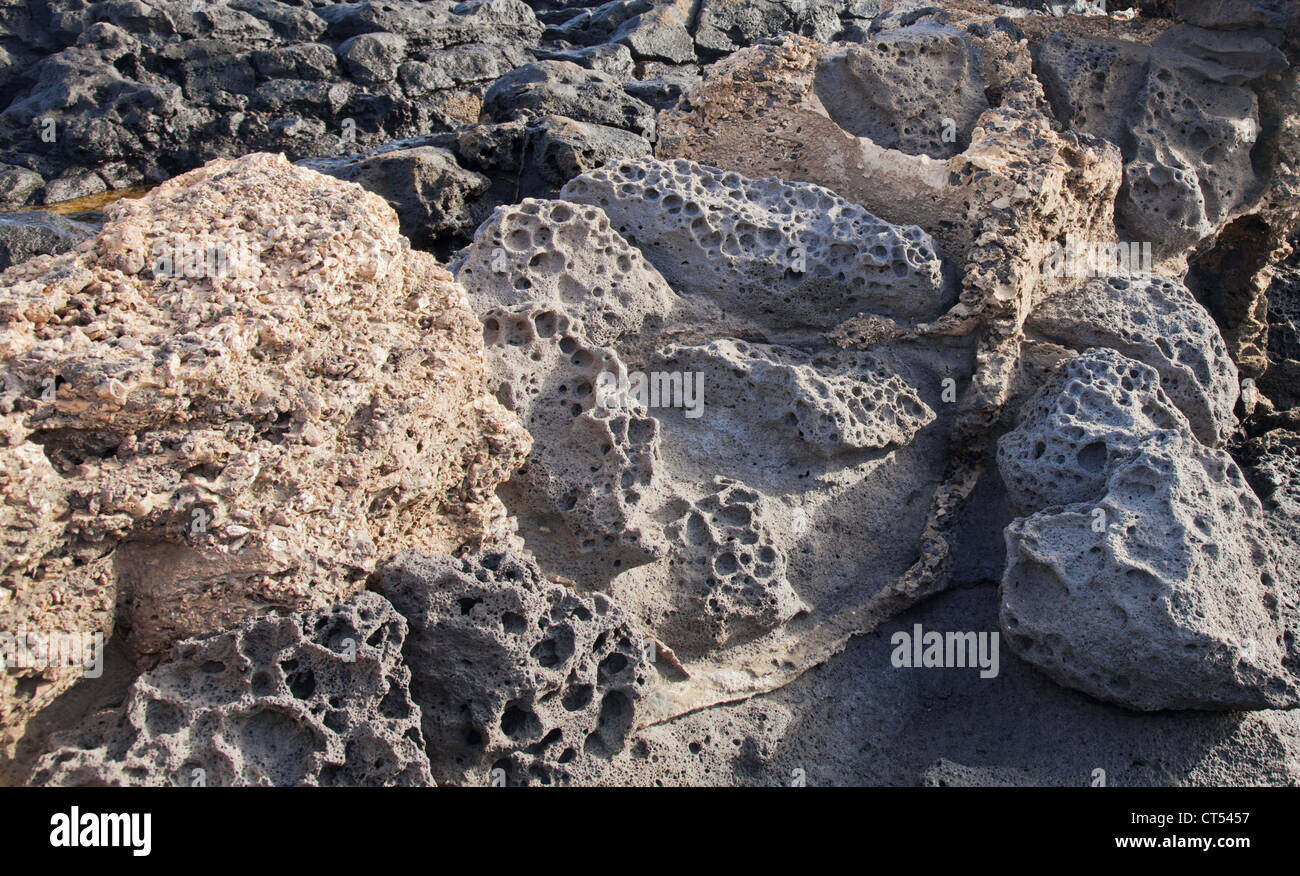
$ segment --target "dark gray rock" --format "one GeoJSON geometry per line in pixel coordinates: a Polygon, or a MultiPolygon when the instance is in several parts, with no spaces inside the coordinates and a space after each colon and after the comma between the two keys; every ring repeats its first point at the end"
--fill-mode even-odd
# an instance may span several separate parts
{"type": "Polygon", "coordinates": [[[44,186],[44,180],[40,174],[23,167],[7,164],[0,164],[0,208],[11,209],[27,205],[34,202],[35,198],[44,186]]]}
{"type": "Polygon", "coordinates": [[[93,171],[70,169],[58,178],[47,181],[43,193],[43,203],[49,205],[80,199],[105,192],[108,188],[107,184],[101,176],[93,171]]]}
{"type": "Polygon", "coordinates": [[[1179,18],[1197,26],[1217,28],[1252,28],[1259,27],[1295,30],[1300,24],[1300,7],[1291,0],[1174,0],[1174,11],[1179,18]]]}
{"type": "Polygon", "coordinates": [[[566,61],[613,76],[625,82],[625,88],[634,83],[626,81],[632,79],[635,69],[632,53],[627,46],[619,44],[604,44],[596,46],[570,49],[558,49],[542,48],[538,50],[538,59],[547,60],[566,61]]]}
{"type": "Polygon", "coordinates": [[[230,630],[180,642],[174,648],[173,659],[135,680],[122,707],[98,714],[77,731],[58,741],[61,746],[40,760],[30,779],[32,785],[219,785],[424,786],[432,784],[420,729],[421,713],[408,692],[409,671],[400,660],[408,625],[389,603],[375,593],[364,592],[344,603],[308,613],[258,618],[230,630]]]}
{"type": "Polygon", "coordinates": [[[495,82],[484,97],[484,110],[496,122],[546,115],[559,115],[582,121],[624,129],[652,140],[655,128],[654,109],[624,92],[619,82],[611,76],[564,61],[542,61],[518,68],[495,82]]]}
{"type": "Polygon", "coordinates": [[[455,136],[455,150],[463,165],[494,180],[490,197],[484,199],[495,204],[514,203],[526,197],[551,198],[571,179],[611,161],[651,155],[652,147],[645,138],[621,129],[578,121],[562,116],[545,116],[534,120],[475,125],[464,129],[455,136]]]}
{"type": "Polygon", "coordinates": [[[14,39],[0,38],[0,84],[12,98],[0,116],[0,143],[7,147],[4,163],[20,165],[50,180],[70,169],[94,171],[115,163],[114,178],[157,182],[214,158],[260,151],[284,152],[292,159],[353,153],[397,139],[452,129],[476,120],[484,86],[529,60],[543,28],[527,5],[517,0],[493,0],[458,4],[400,0],[334,4],[228,0],[206,4],[110,0],[53,14],[40,3],[13,17],[14,39]]]}
{"type": "Polygon", "coordinates": [[[372,85],[391,82],[396,77],[398,68],[406,53],[406,40],[399,35],[384,33],[370,33],[353,37],[340,45],[337,53],[343,65],[355,81],[363,85],[372,85]]]}
{"type": "Polygon", "coordinates": [[[712,54],[729,53],[763,39],[790,32],[829,43],[842,27],[840,15],[847,5],[845,0],[810,0],[806,2],[783,2],[779,0],[702,0],[694,39],[701,50],[712,54]]]}
{"type": "Polygon", "coordinates": [[[328,46],[317,43],[304,43],[295,45],[255,51],[248,57],[260,77],[274,80],[283,78],[316,81],[327,81],[335,79],[338,74],[338,64],[335,52],[328,46]]]}
{"type": "Polygon", "coordinates": [[[231,0],[231,8],[243,11],[265,22],[273,31],[277,37],[288,43],[312,42],[322,35],[328,25],[313,10],[274,0],[231,0]]]}
{"type": "Polygon", "coordinates": [[[685,90],[693,83],[699,81],[701,77],[697,75],[683,75],[681,76],[664,76],[629,82],[625,87],[627,93],[659,110],[671,108],[677,104],[685,90]]]}
{"type": "Polygon", "coordinates": [[[387,150],[335,159],[308,159],[299,163],[323,173],[357,183],[387,200],[397,213],[403,234],[418,246],[428,245],[437,237],[467,230],[477,223],[478,217],[471,209],[472,203],[487,190],[491,180],[460,166],[451,152],[431,145],[387,150]]]}
{"type": "Polygon", "coordinates": [[[655,670],[646,658],[646,641],[631,618],[601,593],[586,595],[547,580],[534,562],[508,552],[489,552],[462,560],[409,553],[395,557],[374,585],[407,619],[411,628],[402,653],[412,673],[411,692],[422,713],[435,778],[441,781],[483,780],[486,769],[505,769],[507,784],[564,784],[587,774],[586,760],[605,761],[620,750],[634,725],[637,706],[655,670]]]}
{"type": "Polygon", "coordinates": [[[43,211],[25,211],[16,213],[0,214],[0,270],[39,255],[65,252],[96,233],[98,229],[93,225],[69,219],[60,215],[43,211]]]}
{"type": "Polygon", "coordinates": [[[581,12],[564,20],[562,24],[547,29],[545,35],[547,39],[591,46],[609,42],[615,33],[625,22],[654,8],[653,0],[611,0],[593,9],[581,12]]]}
{"type": "Polygon", "coordinates": [[[614,33],[611,38],[614,42],[626,45],[638,60],[657,60],[675,63],[682,63],[695,60],[695,48],[689,28],[701,0],[672,0],[672,2],[661,2],[652,9],[627,20],[614,33]]]}

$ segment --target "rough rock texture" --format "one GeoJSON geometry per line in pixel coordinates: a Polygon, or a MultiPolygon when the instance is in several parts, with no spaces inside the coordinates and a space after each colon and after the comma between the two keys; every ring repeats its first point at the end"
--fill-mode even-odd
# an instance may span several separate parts
{"type": "Polygon", "coordinates": [[[1159,438],[1173,440],[1187,424],[1162,388],[1159,374],[1151,368],[1109,349],[1096,349],[1070,360],[1028,407],[1019,426],[999,439],[997,460],[1012,503],[1025,514],[1044,507],[1088,501],[1100,495],[1116,462],[1132,456],[1145,442],[1159,438]]]}
{"type": "Polygon", "coordinates": [[[29,211],[0,215],[0,271],[38,255],[57,254],[67,251],[96,232],[94,226],[53,213],[38,211],[29,211]]]}
{"type": "Polygon", "coordinates": [[[497,122],[504,122],[525,115],[559,115],[581,121],[621,128],[649,138],[654,136],[654,114],[651,107],[625,93],[617,80],[609,75],[565,61],[542,61],[515,70],[493,83],[484,98],[484,112],[497,122]]]}
{"type": "Polygon", "coordinates": [[[302,614],[259,618],[228,631],[177,643],[171,660],[136,679],[120,708],[97,715],[40,760],[28,783],[35,785],[266,786],[417,786],[433,784],[421,734],[421,712],[409,692],[410,670],[401,662],[408,624],[381,596],[363,592],[348,601],[302,614]]]}
{"type": "MultiPolygon", "coordinates": [[[[1295,784],[1300,778],[1295,624],[1300,612],[1295,228],[1300,217],[1300,18],[1275,0],[1146,0],[1109,13],[1091,0],[486,0],[73,2],[0,4],[0,81],[12,103],[0,117],[0,204],[6,209],[89,196],[88,206],[222,155],[264,148],[360,182],[399,211],[403,233],[450,264],[458,285],[402,256],[407,295],[354,304],[321,282],[306,344],[346,388],[312,421],[281,401],[315,379],[261,340],[220,360],[221,373],[263,375],[270,409],[223,384],[165,408],[165,421],[45,430],[23,422],[1,468],[12,514],[0,559],[38,587],[0,591],[0,631],[10,622],[111,630],[109,685],[59,669],[10,675],[23,763],[0,766],[0,780],[20,780],[49,737],[130,686],[141,639],[238,623],[202,607],[153,617],[137,596],[202,586],[225,606],[293,608],[402,579],[412,626],[434,631],[403,651],[438,781],[477,784],[1097,784],[1295,784]],[[419,406],[454,383],[371,337],[394,332],[409,351],[436,329],[422,321],[461,292],[475,316],[463,337],[487,390],[532,433],[420,419],[419,406]],[[1000,674],[896,668],[890,638],[920,622],[931,630],[1003,632],[1000,674]],[[402,433],[415,444],[482,440],[480,511],[469,521],[430,500],[402,433]],[[342,529],[290,527],[292,557],[263,579],[257,549],[280,473],[318,506],[278,503],[279,514],[342,518],[342,529]],[[1051,266],[1072,240],[1090,248],[1154,242],[1154,263],[1061,274],[1051,266]],[[252,510],[249,519],[197,517],[174,469],[252,510]],[[471,529],[519,552],[455,558],[388,553],[472,548],[471,529]],[[166,442],[219,431],[226,442],[198,463],[166,442]],[[608,626],[629,635],[584,663],[608,626]]],[[[114,277],[46,319],[131,362],[193,327],[161,323],[123,348],[111,319],[168,306],[114,277]]],[[[138,413],[139,386],[95,366],[11,396],[16,417],[87,398],[85,379],[138,413]]],[[[372,260],[265,207],[283,254],[366,271],[372,260]]],[[[229,285],[191,312],[238,328],[283,304],[229,285]]],[[[69,256],[30,263],[60,273],[69,256]]]]}
{"type": "Polygon", "coordinates": [[[1275,399],[1280,409],[1300,408],[1300,248],[1289,242],[1292,253],[1277,266],[1263,297],[1267,310],[1267,370],[1259,382],[1270,397],[1275,399]]]}
{"type": "Polygon", "coordinates": [[[1268,34],[1224,32],[1179,26],[1167,30],[1152,46],[1065,34],[1047,39],[1036,59],[1058,118],[1071,127],[1114,140],[1125,148],[1125,186],[1117,205],[1118,218],[1136,235],[1149,236],[1167,250],[1186,249],[1219,231],[1230,216],[1259,199],[1264,185],[1251,154],[1260,132],[1259,100],[1248,84],[1286,69],[1286,59],[1268,34]]]}
{"type": "Polygon", "coordinates": [[[695,654],[762,634],[809,610],[787,579],[787,552],[772,530],[778,524],[778,514],[762,494],[727,478],[717,478],[712,485],[714,492],[681,508],[681,517],[669,523],[665,530],[675,558],[674,567],[681,593],[676,604],[659,625],[665,639],[695,654]]]}
{"type": "Polygon", "coordinates": [[[1097,350],[1069,361],[1063,381],[1045,388],[1042,399],[1000,446],[1003,477],[1025,505],[1042,509],[1007,528],[1008,565],[1002,582],[1001,622],[1011,648],[1056,680],[1100,698],[1138,709],[1292,707],[1299,701],[1294,632],[1296,616],[1283,614],[1276,556],[1263,527],[1262,507],[1235,462],[1226,453],[1204,447],[1161,392],[1155,370],[1111,351],[1097,350]],[[1076,438],[1085,423],[1093,430],[1076,438]]]}
{"type": "MultiPolygon", "coordinates": [[[[3,366],[4,565],[0,611],[5,626],[113,632],[115,624],[143,660],[153,659],[179,638],[226,625],[270,606],[307,607],[356,591],[379,557],[407,547],[446,551],[487,537],[501,506],[492,491],[528,451],[529,438],[485,391],[480,329],[460,289],[430,256],[412,251],[397,231],[397,218],[378,197],[275,157],[257,154],[233,162],[218,161],[164,184],[140,200],[120,201],[92,245],[11,268],[0,278],[3,366]]],[[[67,685],[36,676],[5,676],[2,702],[6,729],[67,685]]]]}
{"type": "Polygon", "coordinates": [[[601,594],[587,596],[546,579],[536,563],[509,552],[490,552],[461,560],[415,554],[398,555],[374,585],[408,619],[411,630],[402,652],[411,672],[411,695],[420,710],[435,779],[486,782],[488,770],[503,769],[507,784],[566,784],[595,770],[589,761],[607,759],[620,750],[635,723],[638,706],[654,676],[655,646],[627,614],[601,594]]]}
{"type": "MultiPolygon", "coordinates": [[[[914,389],[883,361],[861,352],[814,356],[788,348],[721,338],[703,346],[668,346],[662,353],[662,364],[674,370],[707,373],[711,379],[710,394],[720,399],[767,398],[771,404],[745,416],[729,407],[709,414],[724,421],[713,426],[721,434],[745,435],[740,420],[749,420],[749,428],[756,431],[794,429],[811,454],[827,458],[857,451],[906,445],[937,416],[914,389]],[[734,428],[725,418],[736,415],[734,428]]],[[[764,448],[751,445],[747,451],[761,457],[764,448]]]]}
{"type": "MultiPolygon", "coordinates": [[[[714,53],[729,53],[768,37],[774,37],[786,32],[795,33],[828,42],[841,28],[839,13],[847,4],[842,0],[815,0],[809,3],[784,3],[777,0],[759,0],[755,3],[738,0],[701,0],[696,41],[702,51],[714,53]]],[[[860,0],[854,6],[869,6],[860,0]]],[[[879,12],[880,5],[874,3],[874,11],[879,12]]]]}
{"type": "Polygon", "coordinates": [[[4,162],[38,175],[21,183],[28,204],[43,196],[45,203],[106,189],[158,181],[212,159],[260,150],[288,152],[291,157],[324,156],[368,149],[388,141],[476,122],[484,90],[491,81],[527,61],[543,30],[530,8],[518,0],[485,0],[463,3],[390,0],[380,3],[286,3],[273,0],[220,0],[199,5],[182,0],[144,0],[92,4],[78,1],[62,9],[43,3],[6,18],[0,29],[7,52],[37,50],[38,57],[8,56],[16,62],[4,75],[9,104],[0,116],[4,162]],[[52,141],[46,132],[46,118],[55,127],[52,141]]]}
{"type": "Polygon", "coordinates": [[[495,204],[513,204],[527,197],[552,198],[571,178],[615,159],[651,154],[651,144],[638,134],[620,128],[580,121],[560,115],[546,115],[535,119],[481,124],[466,127],[449,140],[448,147],[454,149],[461,164],[492,179],[493,185],[486,198],[495,204]]]}
{"type": "Polygon", "coordinates": [[[449,151],[431,146],[414,146],[409,148],[383,149],[370,153],[342,158],[303,160],[303,165],[319,172],[358,184],[384,198],[397,213],[402,234],[417,245],[427,246],[440,237],[464,231],[478,223],[475,201],[489,188],[490,180],[482,175],[463,169],[449,151]]]}
{"type": "Polygon", "coordinates": [[[986,83],[977,50],[959,29],[924,23],[875,33],[870,46],[850,46],[825,58],[818,66],[813,87],[832,121],[854,136],[867,138],[882,148],[899,150],[909,155],[925,154],[935,158],[947,158],[965,149],[977,117],[990,106],[985,93],[986,83]]]}
{"type": "Polygon", "coordinates": [[[778,180],[754,180],[683,160],[667,163],[646,159],[615,162],[570,181],[560,193],[563,199],[600,206],[627,241],[645,248],[670,283],[681,292],[709,297],[729,313],[745,316],[764,326],[829,327],[863,310],[912,320],[936,315],[949,299],[940,260],[932,240],[918,227],[894,227],[828,190],[817,186],[785,183],[778,180]]]}
{"type": "Polygon", "coordinates": [[[1225,441],[1238,425],[1233,410],[1238,398],[1237,372],[1216,325],[1183,285],[1151,274],[1128,277],[1093,278],[1074,287],[1063,287],[1034,311],[1027,322],[1027,331],[1033,336],[1076,349],[1092,346],[1109,347],[1158,370],[1163,390],[1190,422],[1195,435],[1210,446],[1225,441]]]}
{"type": "MultiPolygon", "coordinates": [[[[562,312],[594,343],[601,345],[657,327],[680,302],[676,294],[643,255],[612,228],[609,218],[601,209],[561,202],[526,199],[516,206],[499,208],[477,231],[475,245],[452,267],[476,311],[483,314],[493,308],[532,304],[549,309],[555,319],[562,312]]],[[[517,387],[525,376],[519,373],[506,383],[517,387]]]]}

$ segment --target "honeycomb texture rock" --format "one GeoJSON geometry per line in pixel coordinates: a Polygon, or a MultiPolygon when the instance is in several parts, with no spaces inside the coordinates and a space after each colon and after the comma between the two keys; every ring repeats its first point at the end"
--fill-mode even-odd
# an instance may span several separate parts
{"type": "Polygon", "coordinates": [[[1006,530],[1008,561],[1001,587],[1001,624],[1013,651],[1060,683],[1136,710],[1289,708],[1300,703],[1295,654],[1295,615],[1284,612],[1277,552],[1267,538],[1262,507],[1236,463],[1226,453],[1200,444],[1160,391],[1155,370],[1110,351],[1092,351],[1068,363],[1072,376],[1053,399],[1039,401],[1020,428],[1026,433],[1065,435],[1039,458],[1040,473],[1029,464],[1008,478],[1033,483],[1046,508],[1012,523],[1006,530]],[[1114,432],[1099,440],[1075,427],[1089,421],[1109,423],[1114,432]],[[1082,456],[1077,476],[1067,481],[1057,473],[1082,456]],[[1091,395],[1109,410],[1087,412],[1081,406],[1091,395]],[[1067,449],[1086,441],[1071,460],[1067,449]],[[1162,427],[1153,415],[1173,419],[1162,427]]]}
{"type": "Polygon", "coordinates": [[[1159,374],[1152,368],[1110,349],[1093,349],[1068,361],[1060,374],[1047,384],[1029,406],[1019,426],[999,439],[998,464],[1013,505],[1026,512],[1052,506],[1088,501],[1100,494],[1116,464],[1134,455],[1152,436],[1175,436],[1189,427],[1186,420],[1161,388],[1159,374]]]}
{"type": "Polygon", "coordinates": [[[1239,393],[1237,370],[1229,356],[1221,334],[1207,312],[1180,282],[1152,275],[1137,275],[1130,277],[1093,278],[1075,287],[1064,288],[1043,302],[1030,316],[1026,328],[1031,334],[1077,350],[1090,346],[1108,347],[1154,367],[1159,373],[1163,390],[1189,421],[1199,440],[1212,446],[1224,442],[1238,426],[1233,411],[1239,393]]]}
{"type": "Polygon", "coordinates": [[[1264,183],[1251,156],[1261,129],[1258,97],[1246,83],[1285,69],[1286,63],[1273,38],[1256,31],[1223,32],[1176,24],[1150,46],[1090,36],[1058,34],[1046,40],[1037,58],[1047,92],[1060,119],[1071,127],[1113,140],[1124,148],[1126,188],[1116,204],[1117,217],[1138,239],[1152,239],[1166,252],[1191,247],[1218,232],[1234,212],[1258,199],[1264,183]]]}
{"type": "Polygon", "coordinates": [[[560,784],[582,774],[585,759],[606,759],[621,749],[635,722],[636,711],[655,670],[648,658],[655,653],[632,619],[602,594],[585,595],[546,579],[535,562],[508,552],[489,552],[462,560],[413,554],[399,555],[379,576],[376,586],[408,620],[411,629],[403,653],[412,673],[411,694],[422,713],[435,779],[464,780],[469,773],[483,780],[490,769],[504,769],[508,784],[560,784]]]}
{"type": "Polygon", "coordinates": [[[806,445],[816,455],[828,458],[844,453],[908,444],[916,433],[934,420],[935,413],[909,384],[883,362],[865,353],[816,356],[789,348],[722,338],[702,346],[667,346],[662,353],[662,367],[675,371],[704,373],[710,381],[709,398],[718,398],[720,410],[709,412],[714,419],[735,417],[736,422],[713,424],[714,441],[729,434],[761,455],[760,445],[779,434],[806,445]],[[735,400],[761,398],[769,402],[756,411],[734,412],[735,400]]]}
{"type": "Polygon", "coordinates": [[[29,782],[34,785],[281,786],[424,786],[432,783],[420,728],[421,710],[412,702],[408,686],[410,674],[400,657],[408,625],[389,603],[376,594],[364,592],[344,602],[305,613],[258,618],[233,629],[177,643],[172,659],[134,681],[121,708],[97,715],[39,762],[29,782]]]}
{"type": "Polygon", "coordinates": [[[588,586],[596,586],[624,568],[636,565],[662,553],[661,540],[647,514],[655,507],[649,492],[659,456],[659,425],[639,404],[612,404],[601,396],[605,380],[627,373],[615,351],[588,344],[582,331],[561,312],[522,305],[516,312],[500,308],[487,311],[484,323],[485,348],[493,383],[504,406],[518,415],[534,439],[534,450],[520,469],[501,489],[501,495],[526,528],[539,529],[546,535],[534,549],[543,557],[558,564],[552,567],[588,586]]]}
{"type": "Polygon", "coordinates": [[[646,158],[618,161],[569,181],[561,191],[562,199],[600,206],[622,236],[642,251],[678,293],[705,296],[726,311],[771,327],[829,327],[862,311],[914,320],[936,315],[949,299],[933,240],[919,228],[890,225],[821,186],[745,177],[680,159],[668,163],[646,158]]]}
{"type": "Polygon", "coordinates": [[[807,608],[788,583],[786,553],[771,531],[776,523],[769,503],[761,494],[733,480],[718,477],[713,484],[713,492],[700,501],[689,503],[681,517],[668,525],[665,532],[672,541],[672,564],[684,591],[678,605],[659,626],[665,638],[693,653],[702,653],[740,638],[751,638],[776,627],[807,608]]]}
{"type": "Polygon", "coordinates": [[[948,158],[966,149],[977,117],[989,107],[979,56],[967,38],[956,28],[924,23],[900,28],[886,29],[873,34],[869,46],[852,46],[824,58],[817,68],[814,88],[832,120],[851,135],[868,138],[879,146],[913,155],[923,154],[936,158],[948,158]]]}
{"type": "Polygon", "coordinates": [[[608,218],[599,208],[556,201],[527,199],[517,206],[498,208],[476,233],[473,246],[451,268],[479,313],[495,307],[523,304],[546,306],[576,322],[590,341],[603,347],[626,335],[657,330],[680,300],[645,257],[612,229],[608,218]]]}

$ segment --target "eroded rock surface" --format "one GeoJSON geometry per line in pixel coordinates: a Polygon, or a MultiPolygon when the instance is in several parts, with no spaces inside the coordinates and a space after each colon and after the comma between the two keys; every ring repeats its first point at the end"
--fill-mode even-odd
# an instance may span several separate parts
{"type": "Polygon", "coordinates": [[[594,770],[586,761],[607,759],[620,750],[636,722],[636,711],[654,677],[655,646],[624,611],[601,594],[582,595],[567,586],[547,580],[536,563],[509,552],[491,552],[461,560],[413,554],[399,554],[378,579],[376,586],[409,621],[411,630],[402,653],[412,675],[411,694],[420,711],[436,778],[465,781],[467,773],[483,780],[488,769],[503,769],[507,784],[566,784],[594,770]]]}
{"type": "MultiPolygon", "coordinates": [[[[0,279],[3,314],[4,507],[4,626],[119,633],[146,664],[180,638],[234,623],[269,606],[300,608],[326,603],[357,590],[378,559],[404,547],[446,551],[487,538],[501,506],[492,491],[528,451],[528,436],[485,390],[480,329],[460,289],[430,256],[411,250],[391,210],[376,196],[272,156],[255,155],[229,162],[219,161],[164,184],[140,200],[119,202],[91,246],[15,266],[0,279]]],[[[5,675],[3,699],[6,726],[67,686],[51,674],[23,680],[37,695],[14,699],[18,677],[5,675]]]]}
{"type": "Polygon", "coordinates": [[[941,262],[932,240],[918,227],[894,227],[824,188],[771,180],[755,180],[681,160],[669,163],[643,159],[617,162],[570,181],[561,192],[560,198],[599,206],[629,243],[642,247],[678,291],[708,297],[727,312],[748,317],[764,327],[828,327],[864,309],[890,316],[915,319],[936,315],[948,299],[941,262]]]}
{"type": "Polygon", "coordinates": [[[1156,370],[1109,350],[1092,350],[1070,361],[1058,382],[1045,387],[1039,402],[999,445],[1003,476],[1023,507],[1039,509],[1007,528],[1008,565],[1002,583],[1002,625],[1015,652],[1063,683],[1101,698],[1139,709],[1292,707],[1300,694],[1294,672],[1294,616],[1282,612],[1282,598],[1293,582],[1279,572],[1278,555],[1264,531],[1263,508],[1230,455],[1201,445],[1160,388],[1156,370]]]}
{"type": "MultiPolygon", "coordinates": [[[[380,194],[416,246],[449,258],[454,281],[397,239],[391,212],[339,181],[353,231],[297,215],[321,213],[296,180],[244,209],[221,174],[202,177],[242,231],[278,225],[253,247],[264,268],[247,286],[190,277],[172,283],[118,263],[159,240],[161,222],[16,269],[28,283],[9,320],[41,337],[11,342],[4,559],[0,620],[115,633],[112,645],[147,665],[177,636],[235,624],[266,607],[304,612],[370,583],[391,598],[412,628],[402,652],[427,776],[402,754],[376,771],[317,772],[255,766],[240,781],[510,784],[1090,784],[1100,768],[1113,784],[1288,784],[1300,776],[1295,625],[1300,614],[1294,236],[1300,205],[1296,16],[1274,0],[1145,2],[1111,15],[1093,1],[554,0],[290,5],[272,0],[149,2],[14,8],[0,25],[0,79],[16,95],[0,126],[0,201],[8,209],[154,182],[216,155],[271,148],[380,194]],[[1003,634],[1001,673],[906,672],[891,661],[891,633],[935,626],[1003,634]],[[1155,252],[1135,267],[1107,257],[1080,274],[1057,263],[1074,242],[1107,253],[1155,252]]],[[[114,732],[140,756],[130,764],[98,743],[41,776],[139,782],[140,763],[180,758],[152,728],[118,718],[114,732]]],[[[76,678],[73,669],[19,673],[7,691],[11,736],[76,678]]],[[[83,688],[43,712],[21,747],[33,752],[83,688]]],[[[353,713],[369,728],[378,687],[365,687],[353,713]]]]}
{"type": "Polygon", "coordinates": [[[1237,371],[1218,330],[1207,312],[1181,284],[1159,276],[1095,278],[1060,290],[1034,311],[1026,325],[1030,334],[1061,345],[1075,347],[1108,347],[1156,368],[1163,388],[1189,422],[1198,438],[1211,446],[1225,441],[1238,426],[1234,411],[1238,395],[1237,371]]]}
{"type": "Polygon", "coordinates": [[[138,678],[119,709],[97,715],[38,763],[29,781],[33,785],[268,786],[424,786],[432,783],[421,733],[421,711],[409,694],[410,671],[401,661],[408,624],[381,596],[363,592],[343,603],[305,613],[255,619],[231,630],[177,643],[171,660],[138,678]]]}

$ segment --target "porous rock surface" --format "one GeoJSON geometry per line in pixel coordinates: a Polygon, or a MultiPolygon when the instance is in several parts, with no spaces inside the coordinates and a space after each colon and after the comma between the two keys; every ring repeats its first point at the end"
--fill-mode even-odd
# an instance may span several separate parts
{"type": "Polygon", "coordinates": [[[1249,83],[1280,72],[1288,66],[1275,38],[1268,33],[1208,30],[1179,24],[1165,32],[1150,46],[1101,38],[1062,34],[1045,39],[1036,59],[1058,119],[1074,128],[1110,138],[1125,147],[1125,189],[1116,205],[1118,217],[1138,240],[1150,235],[1162,247],[1179,250],[1196,244],[1221,229],[1230,215],[1259,198],[1264,182],[1251,155],[1260,131],[1259,100],[1249,83]]]}
{"type": "Polygon", "coordinates": [[[1025,327],[1031,336],[1071,347],[1108,347],[1157,368],[1164,391],[1189,421],[1198,438],[1211,446],[1225,441],[1238,426],[1234,412],[1239,392],[1236,368],[1217,329],[1207,312],[1180,283],[1154,275],[1096,277],[1077,285],[1063,287],[1034,310],[1025,327]]]}
{"type": "Polygon", "coordinates": [[[459,559],[407,553],[396,556],[374,585],[408,620],[411,631],[403,647],[403,658],[411,670],[411,697],[419,707],[436,779],[487,781],[489,770],[504,769],[506,784],[567,784],[593,772],[592,760],[606,760],[619,751],[636,722],[637,709],[655,677],[655,645],[629,616],[603,594],[584,595],[546,578],[535,562],[505,550],[459,559]]]}
{"type": "Polygon", "coordinates": [[[1059,681],[1103,699],[1140,709],[1289,707],[1298,704],[1293,628],[1297,617],[1284,614],[1279,587],[1291,584],[1276,565],[1278,556],[1265,533],[1262,506],[1230,455],[1201,445],[1161,390],[1155,369],[1110,350],[1093,350],[1069,361],[1061,378],[1043,389],[1041,399],[999,446],[1003,476],[1022,507],[1039,509],[1006,529],[1008,564],[1002,583],[1001,621],[1012,649],[1059,681]]]}
{"type": "MultiPolygon", "coordinates": [[[[119,202],[91,246],[14,266],[0,278],[3,314],[4,544],[3,625],[119,633],[146,664],[180,638],[227,625],[270,606],[299,608],[326,603],[358,589],[379,558],[406,547],[446,551],[488,537],[501,506],[492,491],[527,451],[529,438],[485,390],[480,329],[460,289],[430,256],[411,250],[387,205],[359,188],[261,154],[212,164],[166,183],[140,200],[119,202]]],[[[4,675],[3,708],[7,730],[69,683],[53,669],[49,677],[4,675]],[[16,695],[20,681],[38,694],[16,695]]]]}
{"type": "Polygon", "coordinates": [[[300,614],[256,618],[230,630],[176,643],[172,659],[134,681],[121,707],[95,716],[39,761],[29,781],[33,785],[266,786],[424,786],[432,783],[421,732],[421,710],[410,698],[410,670],[401,660],[408,624],[383,597],[365,591],[344,602],[300,614]]]}
{"type": "MultiPolygon", "coordinates": [[[[815,0],[542,0],[332,2],[77,3],[58,13],[26,3],[0,22],[1,77],[16,94],[0,128],[0,200],[8,209],[156,181],[214,156],[268,148],[361,183],[387,200],[415,245],[445,256],[482,328],[485,386],[532,434],[503,440],[524,466],[494,468],[491,531],[517,553],[384,558],[407,544],[381,538],[345,588],[332,578],[340,548],[318,538],[309,588],[348,593],[373,568],[414,630],[403,649],[432,772],[441,784],[1096,784],[1294,784],[1300,775],[1294,619],[1300,615],[1294,257],[1300,198],[1296,15],[1275,0],[1144,2],[1114,13],[1086,0],[815,0]],[[1002,632],[1001,673],[896,669],[890,635],[925,628],[1002,632]],[[1068,237],[1098,246],[1151,241],[1156,261],[1109,276],[1058,276],[1045,269],[1068,237]],[[594,664],[565,656],[566,628],[595,645],[608,628],[631,636],[594,664]],[[460,647],[486,661],[481,674],[461,663],[460,647]],[[617,655],[636,679],[599,668],[617,655]]],[[[107,629],[122,613],[120,566],[143,549],[130,540],[102,556],[83,549],[62,576],[80,589],[16,620],[107,629]]],[[[19,563],[65,550],[57,500],[7,541],[19,563]]],[[[60,458],[45,444],[12,453],[9,492],[39,498],[60,458]]],[[[451,551],[444,510],[425,505],[408,517],[418,551],[451,551]]],[[[61,689],[54,671],[21,677],[13,691],[36,713],[61,689]]],[[[380,386],[353,421],[421,396],[423,381],[380,386]]],[[[93,467],[135,451],[110,437],[77,461],[93,467]]],[[[80,686],[39,717],[66,714],[80,686]]],[[[202,568],[224,587],[232,580],[204,558],[202,568]]],[[[138,637],[120,623],[115,648],[138,637]]]]}
{"type": "MultiPolygon", "coordinates": [[[[740,177],[686,161],[662,162],[649,158],[619,160],[572,180],[557,201],[532,201],[498,210],[452,267],[484,319],[488,368],[500,400],[520,417],[535,439],[534,452],[500,492],[526,544],[546,566],[588,588],[607,590],[685,659],[750,646],[811,610],[813,594],[837,587],[823,576],[801,589],[786,557],[807,552],[825,528],[846,527],[862,476],[893,465],[889,452],[910,446],[935,417],[935,367],[911,351],[832,351],[820,332],[860,305],[891,313],[935,313],[949,296],[943,266],[932,239],[919,229],[890,226],[822,188],[740,177]],[[632,376],[652,380],[656,397],[633,391],[632,376]],[[770,332],[776,344],[741,340],[756,332],[770,332]],[[757,408],[741,401],[764,398],[757,408]]],[[[876,550],[845,547],[865,569],[876,550]]],[[[946,352],[939,357],[951,369],[958,361],[946,352]]]]}
{"type": "Polygon", "coordinates": [[[642,246],[675,289],[710,298],[729,313],[741,314],[768,328],[781,324],[802,327],[828,327],[864,309],[911,320],[936,315],[947,299],[941,262],[932,240],[918,227],[894,227],[825,188],[770,179],[754,180],[682,160],[661,163],[648,158],[614,162],[568,182],[559,195],[563,199],[599,206],[630,244],[642,246]]]}

